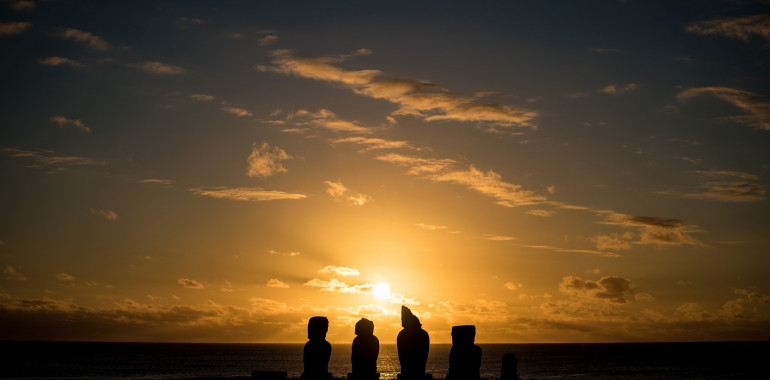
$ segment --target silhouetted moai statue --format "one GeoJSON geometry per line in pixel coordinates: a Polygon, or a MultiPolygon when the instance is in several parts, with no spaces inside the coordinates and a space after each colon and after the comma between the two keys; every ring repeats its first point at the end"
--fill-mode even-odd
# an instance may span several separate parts
{"type": "Polygon", "coordinates": [[[452,331],[452,346],[449,356],[449,368],[446,380],[476,380],[480,379],[480,371],[482,351],[479,346],[474,344],[475,338],[475,326],[471,325],[465,325],[461,326],[453,326],[452,331]]]}
{"type": "Polygon", "coordinates": [[[331,353],[331,344],[325,340],[328,329],[328,318],[320,316],[311,317],[308,323],[308,337],[309,341],[304,345],[303,357],[304,371],[301,377],[303,379],[331,379],[331,375],[328,371],[328,364],[331,353]]]}
{"type": "Polygon", "coordinates": [[[399,359],[401,367],[401,372],[397,378],[406,380],[430,378],[430,375],[425,374],[427,360],[428,356],[430,340],[427,332],[421,328],[421,324],[418,318],[412,314],[411,310],[402,305],[401,314],[402,324],[403,330],[397,335],[397,346],[399,359]]]}
{"type": "Polygon", "coordinates": [[[503,355],[502,362],[500,380],[519,380],[520,378],[517,373],[517,367],[518,361],[514,353],[506,353],[503,355]]]}
{"type": "Polygon", "coordinates": [[[379,375],[377,372],[377,359],[379,351],[379,341],[377,337],[373,335],[374,325],[370,320],[363,318],[355,324],[355,334],[358,336],[353,340],[351,357],[352,367],[352,373],[348,374],[348,379],[364,380],[379,379],[379,375]]]}

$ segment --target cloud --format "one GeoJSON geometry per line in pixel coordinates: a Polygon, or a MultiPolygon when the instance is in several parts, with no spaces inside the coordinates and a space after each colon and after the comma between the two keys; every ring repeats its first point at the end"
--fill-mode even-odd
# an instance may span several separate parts
{"type": "Polygon", "coordinates": [[[54,66],[66,65],[74,67],[80,67],[81,65],[80,63],[74,60],[63,57],[54,56],[43,59],[39,59],[38,62],[43,65],[54,66]]]}
{"type": "Polygon", "coordinates": [[[190,98],[194,100],[207,102],[210,101],[214,100],[215,98],[214,96],[206,94],[194,94],[190,95],[190,98]]]}
{"type": "Polygon", "coordinates": [[[685,245],[700,246],[703,244],[690,234],[696,232],[701,232],[696,226],[687,224],[677,219],[673,219],[654,217],[638,216],[616,213],[612,211],[600,211],[599,214],[603,214],[607,219],[602,223],[627,227],[640,227],[640,239],[632,243],[641,244],[651,244],[665,246],[681,246],[685,245]]]}
{"type": "Polygon", "coordinates": [[[11,0],[9,6],[13,9],[17,11],[25,11],[33,9],[36,6],[34,1],[26,0],[11,0]]]}
{"type": "Polygon", "coordinates": [[[317,279],[313,279],[303,284],[307,286],[320,288],[320,291],[325,292],[331,292],[345,294],[365,294],[372,293],[376,286],[372,284],[352,285],[350,286],[336,279],[332,279],[328,281],[317,279]]]}
{"type": "Polygon", "coordinates": [[[320,273],[336,274],[342,276],[359,276],[360,274],[358,270],[351,268],[340,266],[329,265],[317,271],[320,273]]]}
{"type": "Polygon", "coordinates": [[[265,178],[277,173],[283,173],[288,171],[280,162],[294,158],[282,149],[274,146],[272,147],[266,142],[259,144],[255,142],[252,145],[252,151],[248,158],[248,168],[247,175],[250,177],[258,177],[265,178]]]}
{"type": "Polygon", "coordinates": [[[549,217],[555,214],[557,212],[552,210],[532,209],[534,210],[529,210],[525,212],[526,214],[543,217],[549,217]]]}
{"type": "Polygon", "coordinates": [[[565,276],[560,284],[560,290],[564,293],[607,300],[617,303],[627,303],[627,294],[632,292],[633,288],[629,279],[616,276],[607,276],[603,277],[598,281],[584,280],[579,277],[573,276],[565,276]]]}
{"type": "Polygon", "coordinates": [[[379,156],[376,159],[401,166],[410,167],[408,174],[417,175],[424,173],[434,173],[442,171],[456,163],[456,161],[451,159],[429,159],[392,153],[379,156]]]}
{"type": "Polygon", "coordinates": [[[160,75],[177,75],[185,73],[187,71],[183,68],[178,66],[163,63],[155,61],[146,61],[142,63],[130,64],[129,63],[129,67],[135,68],[148,73],[160,75]]]}
{"type": "Polygon", "coordinates": [[[362,151],[380,150],[384,149],[413,148],[405,141],[399,141],[387,140],[379,138],[351,137],[335,139],[332,143],[350,143],[367,146],[362,151]]]}
{"type": "Polygon", "coordinates": [[[717,35],[741,39],[747,43],[751,36],[757,36],[762,38],[766,41],[770,41],[770,14],[762,14],[732,18],[727,18],[704,21],[693,22],[685,26],[685,30],[691,33],[703,35],[717,35]]]}
{"type": "MultiPolygon", "coordinates": [[[[277,50],[272,52],[272,61],[275,66],[256,66],[259,71],[269,71],[340,84],[349,88],[358,94],[378,99],[383,99],[400,106],[393,114],[398,115],[412,115],[428,121],[441,120],[488,122],[494,125],[512,127],[535,127],[532,123],[537,113],[529,110],[491,103],[481,103],[475,97],[458,95],[441,86],[427,82],[407,79],[386,78],[380,70],[370,70],[348,71],[334,65],[344,60],[350,56],[302,56],[290,50],[277,50]]],[[[362,53],[371,54],[369,50],[359,50],[355,56],[362,53]]]]}
{"type": "Polygon", "coordinates": [[[71,119],[64,116],[54,116],[49,119],[51,122],[56,123],[59,128],[65,128],[68,126],[72,126],[84,132],[89,133],[91,132],[91,129],[84,124],[80,119],[71,119]]]}
{"type": "Polygon", "coordinates": [[[278,37],[274,35],[270,34],[258,39],[258,45],[261,46],[266,46],[278,40],[278,37]]]}
{"type": "Polygon", "coordinates": [[[177,280],[177,283],[181,285],[186,288],[195,289],[205,289],[204,285],[194,280],[186,278],[181,278],[177,280]]]}
{"type": "Polygon", "coordinates": [[[537,195],[533,191],[522,190],[521,186],[513,184],[503,181],[500,175],[491,170],[484,172],[471,165],[468,170],[458,170],[429,176],[430,179],[436,182],[450,182],[464,185],[484,195],[498,200],[498,204],[508,207],[536,204],[545,201],[544,197],[537,195]]]}
{"type": "Polygon", "coordinates": [[[137,182],[141,183],[156,184],[167,186],[169,186],[174,185],[175,181],[166,179],[144,179],[137,182]]]}
{"type": "Polygon", "coordinates": [[[100,37],[91,33],[72,28],[63,28],[58,31],[58,37],[86,44],[90,49],[103,51],[109,49],[110,45],[100,37]]]}
{"type": "Polygon", "coordinates": [[[271,255],[276,255],[287,256],[292,257],[300,255],[300,252],[293,251],[287,252],[281,252],[274,250],[270,250],[267,252],[271,255]]]}
{"type": "Polygon", "coordinates": [[[620,53],[621,51],[620,49],[610,48],[591,48],[590,51],[601,54],[614,53],[620,53]]]}
{"type": "Polygon", "coordinates": [[[0,36],[11,36],[20,34],[32,27],[32,24],[28,22],[10,22],[6,23],[0,23],[0,36]]]}
{"type": "Polygon", "coordinates": [[[699,87],[697,88],[690,88],[679,93],[676,98],[684,101],[700,95],[711,95],[721,100],[731,104],[737,107],[745,113],[745,115],[727,117],[723,119],[746,125],[757,129],[770,130],[770,103],[765,101],[766,97],[761,95],[740,89],[724,87],[699,87]]]}
{"type": "Polygon", "coordinates": [[[440,230],[448,228],[447,226],[437,225],[433,225],[427,224],[419,223],[414,225],[424,229],[433,230],[440,230]]]}
{"type": "Polygon", "coordinates": [[[198,187],[187,190],[197,195],[205,196],[219,199],[223,199],[243,201],[261,201],[284,200],[291,200],[304,199],[307,195],[282,192],[283,191],[264,190],[260,188],[238,188],[216,187],[198,187]]]}
{"type": "Polygon", "coordinates": [[[720,180],[714,180],[703,183],[700,187],[702,191],[695,193],[685,194],[686,197],[728,202],[743,202],[760,201],[765,199],[764,195],[766,191],[764,186],[758,183],[759,177],[753,174],[733,171],[725,171],[712,169],[707,171],[696,171],[696,173],[705,178],[715,178],[720,180]]]}
{"type": "Polygon", "coordinates": [[[497,235],[493,236],[489,236],[485,238],[488,240],[499,241],[512,241],[517,239],[515,238],[510,236],[506,236],[497,235]]]}
{"type": "Polygon", "coordinates": [[[85,157],[55,155],[55,152],[48,150],[32,151],[28,151],[12,148],[0,148],[0,151],[5,153],[14,158],[25,159],[31,160],[37,164],[47,166],[70,165],[91,165],[95,166],[100,165],[104,165],[104,162],[85,157]]]}
{"type": "Polygon", "coordinates": [[[54,275],[54,278],[60,281],[67,281],[65,282],[74,281],[75,279],[75,277],[66,273],[59,273],[54,275]]]}
{"type": "Polygon", "coordinates": [[[631,249],[631,244],[629,241],[633,239],[633,233],[627,232],[622,235],[615,234],[609,235],[600,235],[593,238],[590,240],[594,241],[598,250],[606,250],[610,249],[612,250],[631,249]]]}
{"type": "Polygon", "coordinates": [[[114,221],[118,219],[118,216],[114,211],[102,209],[95,209],[91,208],[90,210],[93,215],[99,216],[111,221],[114,221]]]}
{"type": "Polygon", "coordinates": [[[278,279],[270,279],[266,284],[267,287],[278,288],[289,288],[289,285],[278,279]]]}
{"type": "Polygon", "coordinates": [[[605,87],[598,91],[610,95],[620,95],[627,92],[633,91],[637,89],[642,85],[633,83],[627,83],[629,84],[622,85],[612,84],[605,87]]]}
{"type": "MultiPolygon", "coordinates": [[[[372,133],[374,129],[362,125],[357,121],[350,121],[341,119],[333,112],[327,109],[320,109],[316,112],[312,112],[302,109],[295,112],[287,114],[286,121],[276,120],[269,121],[274,123],[279,121],[283,123],[290,121],[299,126],[308,126],[318,128],[322,128],[337,133],[345,133],[368,134],[372,133]]],[[[271,116],[277,116],[277,114],[271,114],[271,116]]]]}
{"type": "Polygon", "coordinates": [[[326,193],[338,201],[344,201],[352,205],[361,206],[369,202],[370,198],[366,194],[351,191],[340,181],[336,182],[330,181],[324,181],[327,187],[326,193]]]}
{"type": "Polygon", "coordinates": [[[591,250],[585,249],[573,249],[554,246],[547,245],[527,244],[522,244],[519,246],[536,249],[549,250],[561,253],[574,253],[594,255],[605,257],[609,257],[616,258],[621,256],[617,254],[612,252],[591,250]]]}
{"type": "Polygon", "coordinates": [[[3,272],[5,276],[5,279],[9,280],[22,281],[27,281],[28,279],[25,275],[21,273],[16,269],[12,266],[6,266],[3,272]]]}
{"type": "Polygon", "coordinates": [[[519,281],[519,283],[509,282],[511,281],[504,283],[503,286],[506,289],[510,290],[514,290],[518,289],[522,287],[522,285],[519,281]]]}
{"type": "Polygon", "coordinates": [[[254,115],[249,111],[245,109],[236,107],[224,107],[221,109],[228,113],[241,117],[249,117],[254,115]]]}

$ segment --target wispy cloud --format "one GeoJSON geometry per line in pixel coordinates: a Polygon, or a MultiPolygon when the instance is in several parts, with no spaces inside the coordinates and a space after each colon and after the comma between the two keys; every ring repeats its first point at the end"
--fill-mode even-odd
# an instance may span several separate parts
{"type": "Polygon", "coordinates": [[[301,255],[300,254],[300,252],[294,251],[283,252],[274,250],[270,250],[267,252],[271,255],[276,255],[287,256],[292,257],[301,255]]]}
{"type": "MultiPolygon", "coordinates": [[[[378,70],[347,71],[335,65],[351,56],[302,56],[290,50],[277,50],[272,53],[274,66],[257,66],[258,70],[269,71],[345,85],[358,94],[378,99],[383,99],[398,105],[399,109],[393,114],[416,116],[428,121],[443,120],[486,122],[499,126],[516,127],[533,127],[533,121],[537,113],[526,109],[491,103],[481,103],[475,97],[456,94],[441,86],[432,83],[407,79],[394,79],[386,77],[378,70]]],[[[360,50],[352,55],[369,54],[369,50],[360,50]]]]}
{"type": "Polygon", "coordinates": [[[596,248],[600,250],[618,250],[622,249],[626,250],[631,248],[631,244],[630,242],[634,237],[633,233],[627,232],[621,235],[616,234],[608,235],[599,235],[591,239],[596,244],[596,248]]]}
{"type": "Polygon", "coordinates": [[[275,288],[289,288],[289,285],[278,279],[269,279],[265,286],[275,288]]]}
{"type": "Polygon", "coordinates": [[[762,14],[760,15],[755,15],[732,18],[725,18],[705,21],[701,21],[690,23],[685,26],[685,30],[691,33],[703,35],[717,35],[741,39],[748,42],[751,36],[758,36],[766,41],[770,41],[770,14],[762,14]]]}
{"type": "Polygon", "coordinates": [[[442,171],[452,165],[456,163],[456,161],[452,159],[434,159],[409,156],[393,153],[378,156],[376,159],[401,166],[409,167],[409,174],[416,175],[424,173],[434,173],[442,171]]]}
{"type": "Polygon", "coordinates": [[[270,44],[271,44],[279,39],[277,36],[270,34],[267,35],[258,39],[258,45],[262,46],[266,46],[270,44]]]}
{"type": "Polygon", "coordinates": [[[292,200],[303,199],[308,196],[301,194],[289,193],[280,191],[266,190],[259,188],[238,188],[216,187],[198,187],[187,190],[197,195],[221,199],[244,201],[261,201],[284,200],[292,200]]]}
{"type": "Polygon", "coordinates": [[[91,132],[91,129],[84,124],[80,119],[71,119],[64,116],[55,116],[48,119],[52,122],[56,124],[60,128],[65,128],[68,126],[72,126],[84,132],[89,133],[91,132]]]}
{"type": "Polygon", "coordinates": [[[66,65],[74,67],[78,67],[83,66],[78,62],[69,58],[54,56],[43,59],[39,59],[38,62],[43,65],[54,66],[66,65]]]}
{"type": "Polygon", "coordinates": [[[283,173],[288,171],[280,162],[285,161],[293,158],[282,149],[276,146],[271,146],[267,142],[259,143],[252,143],[252,151],[248,158],[248,165],[247,176],[252,177],[265,178],[277,173],[283,173]]]}
{"type": "Polygon", "coordinates": [[[28,11],[34,9],[36,5],[34,1],[28,0],[13,0],[9,1],[9,6],[13,9],[17,11],[28,11]]]}
{"type": "Polygon", "coordinates": [[[591,255],[601,256],[602,257],[615,258],[622,257],[618,254],[612,252],[595,250],[585,249],[576,249],[553,246],[549,245],[535,244],[522,244],[519,246],[536,249],[548,250],[560,253],[571,253],[591,255]]]}
{"type": "Polygon", "coordinates": [[[525,212],[526,214],[543,217],[549,217],[555,214],[557,212],[553,210],[533,209],[533,210],[529,210],[525,212]]]}
{"type": "Polygon", "coordinates": [[[197,281],[191,279],[185,278],[179,278],[176,282],[186,288],[195,289],[205,289],[204,285],[197,281]]]}
{"type": "Polygon", "coordinates": [[[110,44],[100,37],[91,33],[72,28],[62,28],[57,32],[58,37],[86,44],[91,49],[103,51],[110,48],[110,44]]]}
{"type": "Polygon", "coordinates": [[[565,293],[586,297],[608,300],[617,303],[626,303],[628,295],[634,291],[630,279],[617,276],[606,276],[597,281],[585,280],[575,276],[565,276],[560,284],[560,290],[565,293]]]}
{"type": "Polygon", "coordinates": [[[523,190],[521,186],[509,183],[502,180],[502,176],[491,170],[485,172],[477,169],[472,165],[466,170],[457,170],[429,176],[430,179],[437,182],[450,182],[464,185],[484,195],[498,200],[498,204],[507,207],[511,207],[535,204],[545,201],[545,197],[538,195],[531,191],[527,190],[523,190]]]}
{"type": "Polygon", "coordinates": [[[604,215],[607,219],[602,223],[627,227],[636,227],[640,228],[640,235],[639,240],[633,242],[639,244],[651,244],[665,246],[681,246],[685,245],[700,246],[703,244],[691,235],[693,232],[702,232],[694,225],[687,224],[680,220],[676,219],[632,215],[617,213],[613,211],[599,211],[599,215],[604,215]]]}
{"type": "Polygon", "coordinates": [[[504,282],[503,286],[505,289],[512,290],[516,290],[521,288],[522,287],[522,283],[518,282],[519,283],[511,282],[510,281],[505,283],[504,282]]]}
{"type": "Polygon", "coordinates": [[[142,63],[130,64],[129,63],[129,67],[135,68],[148,73],[160,75],[177,75],[185,73],[186,71],[184,68],[170,64],[154,61],[146,61],[142,63]]]}
{"type": "Polygon", "coordinates": [[[313,279],[303,284],[307,286],[320,288],[320,291],[347,294],[351,294],[372,293],[376,286],[372,284],[349,285],[336,279],[327,280],[313,279]]]}
{"type": "Polygon", "coordinates": [[[517,239],[515,238],[510,236],[498,235],[491,235],[486,237],[487,240],[500,241],[512,241],[517,239]]]}
{"type": "Polygon", "coordinates": [[[687,100],[693,97],[706,94],[712,95],[741,109],[747,115],[729,117],[725,119],[747,125],[756,128],[766,130],[770,130],[770,102],[766,101],[767,97],[754,93],[740,89],[724,87],[699,87],[697,88],[691,88],[681,92],[676,96],[681,100],[687,100]]]}
{"type": "Polygon", "coordinates": [[[610,95],[620,95],[637,89],[642,85],[635,83],[627,83],[629,84],[622,85],[612,84],[602,88],[598,91],[610,95]]]}
{"type": "Polygon", "coordinates": [[[344,201],[352,205],[362,206],[370,201],[370,197],[362,193],[351,191],[340,181],[335,182],[331,181],[324,181],[327,187],[326,193],[338,201],[344,201]]]}
{"type": "Polygon", "coordinates": [[[227,106],[222,108],[225,112],[241,117],[249,117],[254,115],[249,111],[245,109],[237,107],[227,106]]]}
{"type": "Polygon", "coordinates": [[[24,274],[20,273],[17,269],[12,266],[6,266],[3,272],[5,276],[5,279],[9,280],[22,281],[27,281],[28,279],[24,274]]]}
{"type": "Polygon", "coordinates": [[[415,224],[415,226],[425,229],[432,230],[441,230],[449,228],[447,227],[449,226],[437,225],[427,224],[421,223],[417,223],[419,224],[415,224]]]}
{"type": "Polygon", "coordinates": [[[20,34],[32,27],[32,24],[28,22],[10,22],[6,23],[0,23],[0,36],[11,36],[20,34]]]}
{"type": "Polygon", "coordinates": [[[701,177],[714,179],[704,183],[700,187],[702,191],[699,192],[686,194],[687,197],[730,202],[743,202],[760,201],[765,199],[764,195],[766,191],[765,187],[758,182],[759,177],[753,174],[733,171],[727,171],[711,169],[707,171],[696,171],[701,177]]]}
{"type": "Polygon", "coordinates": [[[317,271],[320,273],[334,274],[342,276],[359,276],[360,272],[357,269],[340,266],[329,265],[317,271]]]}
{"type": "Polygon", "coordinates": [[[191,97],[190,98],[194,100],[207,102],[212,101],[216,98],[212,95],[204,94],[193,94],[189,96],[191,97]]]}
{"type": "Polygon", "coordinates": [[[28,151],[12,148],[0,148],[0,150],[14,158],[27,159],[32,161],[40,165],[48,166],[67,165],[104,165],[104,161],[99,161],[86,157],[56,155],[55,152],[47,150],[33,151],[28,151]]]}
{"type": "Polygon", "coordinates": [[[75,280],[75,277],[66,273],[58,273],[54,275],[54,278],[60,281],[65,282],[70,282],[75,280]]]}
{"type": "Polygon", "coordinates": [[[176,181],[165,179],[145,179],[137,181],[140,183],[155,184],[157,184],[166,186],[170,186],[173,185],[176,181]]]}
{"type": "MultiPolygon", "coordinates": [[[[332,132],[339,133],[372,134],[374,129],[369,127],[363,126],[360,122],[341,119],[333,112],[327,109],[320,109],[316,112],[311,112],[304,109],[300,109],[297,111],[286,115],[285,120],[268,120],[269,123],[275,123],[279,122],[283,124],[290,122],[297,126],[306,127],[321,128],[332,132]]],[[[279,113],[274,113],[270,116],[278,116],[279,113]]]]}
{"type": "Polygon", "coordinates": [[[113,211],[104,209],[97,209],[91,208],[90,210],[92,214],[97,216],[102,217],[108,220],[113,221],[117,220],[119,218],[117,214],[113,211]]]}
{"type": "Polygon", "coordinates": [[[355,136],[357,137],[350,137],[337,139],[332,142],[335,143],[351,143],[365,146],[364,151],[405,148],[412,148],[407,141],[399,141],[387,140],[380,138],[370,138],[355,136]]]}
{"type": "Polygon", "coordinates": [[[612,48],[590,48],[589,50],[596,53],[603,54],[613,53],[614,54],[620,53],[621,51],[620,49],[612,48]]]}

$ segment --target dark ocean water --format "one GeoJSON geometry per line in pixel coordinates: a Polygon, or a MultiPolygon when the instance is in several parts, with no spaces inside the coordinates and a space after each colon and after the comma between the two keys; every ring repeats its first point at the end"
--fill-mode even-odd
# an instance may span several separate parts
{"type": "MultiPolygon", "coordinates": [[[[0,342],[0,378],[152,379],[169,379],[246,376],[255,370],[287,371],[290,376],[299,376],[302,370],[302,344],[205,344],[135,343],[33,342],[0,342]]],[[[499,375],[502,355],[507,352],[514,352],[519,359],[519,375],[526,379],[770,379],[770,342],[723,342],[719,343],[624,343],[602,344],[481,344],[483,352],[482,377],[493,378],[499,375]]],[[[382,344],[377,365],[383,379],[395,378],[399,368],[395,346],[382,344]]],[[[428,371],[440,378],[446,375],[450,345],[433,344],[430,348],[428,371]]],[[[350,345],[334,345],[329,369],[336,376],[342,376],[350,371],[350,345]]]]}

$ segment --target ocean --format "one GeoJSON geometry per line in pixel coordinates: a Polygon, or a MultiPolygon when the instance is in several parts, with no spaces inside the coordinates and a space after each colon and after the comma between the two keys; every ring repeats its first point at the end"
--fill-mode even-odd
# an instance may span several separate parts
{"type": "MultiPolygon", "coordinates": [[[[0,342],[0,377],[22,379],[69,378],[78,379],[187,379],[203,377],[227,377],[248,376],[254,370],[287,371],[290,377],[298,377],[302,371],[302,344],[225,344],[49,342],[0,342]]],[[[766,361],[770,352],[770,342],[712,342],[708,343],[618,343],[596,344],[480,344],[483,352],[482,377],[490,379],[499,377],[502,355],[507,352],[515,353],[519,361],[519,375],[525,379],[770,379],[770,371],[766,361]]],[[[383,379],[395,379],[399,366],[395,344],[381,344],[377,367],[383,379]]],[[[427,370],[436,377],[446,376],[450,344],[431,344],[427,370]]],[[[343,376],[350,371],[350,345],[334,344],[329,369],[336,376],[343,376]]]]}

